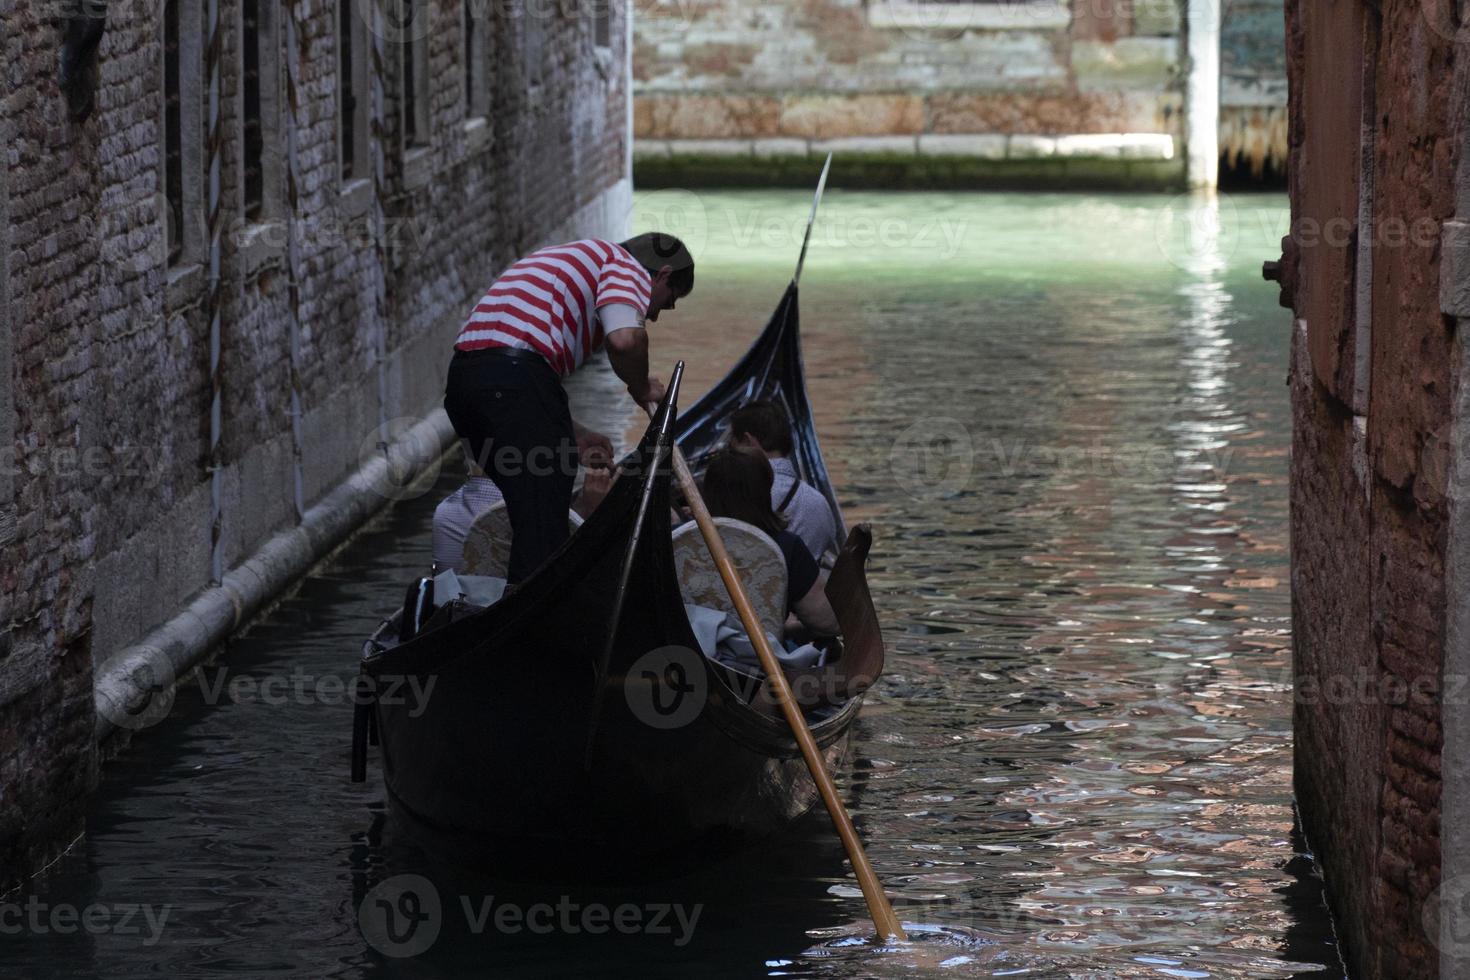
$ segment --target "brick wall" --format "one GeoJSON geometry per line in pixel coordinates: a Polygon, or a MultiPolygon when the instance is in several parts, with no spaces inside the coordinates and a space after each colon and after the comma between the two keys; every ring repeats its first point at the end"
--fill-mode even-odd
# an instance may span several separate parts
{"type": "Polygon", "coordinates": [[[621,233],[630,194],[627,170],[625,8],[615,3],[611,50],[594,50],[589,5],[477,3],[486,37],[487,120],[470,119],[463,73],[463,4],[437,0],[424,30],[431,135],[422,151],[401,148],[399,44],[381,43],[385,111],[377,136],[386,163],[380,189],[342,187],[337,144],[337,2],[328,0],[265,5],[280,18],[295,17],[297,49],[274,60],[294,59],[299,99],[289,108],[281,75],[280,116],[267,118],[268,150],[285,167],[284,133],[294,124],[298,151],[293,195],[281,179],[261,221],[243,219],[239,4],[220,0],[221,278],[214,292],[205,268],[167,266],[161,187],[163,106],[160,3],[113,0],[100,52],[96,111],[85,123],[69,120],[54,78],[61,30],[47,5],[0,0],[0,135],[0,237],[7,261],[0,269],[0,348],[0,427],[7,466],[0,477],[0,529],[7,511],[19,517],[14,541],[0,541],[0,878],[13,878],[76,828],[81,806],[96,778],[92,679],[95,666],[166,619],[211,579],[210,314],[217,305],[220,321],[220,561],[231,568],[298,517],[290,410],[293,385],[302,403],[300,454],[305,507],[340,483],[376,445],[378,418],[420,417],[438,403],[453,334],[468,305],[513,256],[556,235],[621,233]],[[530,63],[525,45],[533,27],[540,33],[539,55],[530,63]],[[381,201],[385,233],[376,233],[374,201],[381,201]],[[294,270],[286,242],[300,244],[294,270]]]}
{"type": "Polygon", "coordinates": [[[1415,2],[1357,3],[1333,9],[1294,0],[1288,3],[1293,233],[1286,257],[1286,290],[1297,315],[1291,372],[1295,435],[1292,465],[1293,600],[1296,680],[1296,786],[1304,825],[1321,862],[1353,977],[1435,977],[1439,958],[1425,913],[1440,882],[1442,711],[1463,710],[1462,681],[1445,668],[1447,595],[1444,584],[1448,512],[1445,441],[1456,386],[1453,321],[1440,311],[1441,228],[1455,213],[1455,172],[1465,134],[1463,81],[1465,50],[1415,2]]]}

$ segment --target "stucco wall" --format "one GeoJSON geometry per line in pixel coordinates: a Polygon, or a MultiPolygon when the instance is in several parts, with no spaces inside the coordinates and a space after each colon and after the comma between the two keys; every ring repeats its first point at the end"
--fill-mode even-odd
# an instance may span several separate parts
{"type": "MultiPolygon", "coordinates": [[[[1108,171],[1096,162],[1112,162],[1114,171],[1182,180],[1186,72],[1185,7],[1176,0],[1040,0],[1012,3],[915,3],[890,0],[790,0],[754,5],[728,0],[676,0],[647,6],[635,24],[636,132],[640,142],[640,168],[661,176],[675,171],[662,159],[731,156],[760,160],[838,151],[843,157],[968,158],[976,176],[1028,175],[1083,179],[1108,171]],[[1080,135],[1113,139],[1057,141],[1053,138],[1080,135]]],[[[1269,55],[1284,34],[1279,3],[1272,22],[1265,0],[1227,7],[1222,49],[1230,75],[1221,92],[1237,105],[1284,104],[1284,68],[1269,55]]],[[[932,165],[906,169],[915,179],[945,179],[932,165]]]]}
{"type": "MultiPolygon", "coordinates": [[[[60,32],[48,6],[0,0],[1,130],[5,137],[0,243],[8,240],[9,295],[0,359],[13,347],[12,369],[0,390],[0,435],[13,388],[13,480],[0,479],[0,515],[18,514],[18,533],[0,551],[0,877],[13,877],[70,834],[95,777],[93,668],[164,620],[212,579],[210,282],[199,266],[166,266],[161,188],[162,60],[158,3],[112,3],[100,52],[96,113],[83,123],[70,120],[55,80],[60,32]]],[[[511,6],[486,3],[488,123],[472,123],[466,102],[461,3],[437,2],[425,27],[431,137],[422,151],[401,146],[397,42],[384,41],[383,193],[344,192],[338,163],[336,2],[312,0],[294,3],[298,100],[292,112],[282,97],[277,154],[293,119],[298,147],[294,197],[282,180],[271,221],[242,221],[238,3],[221,0],[221,92],[220,443],[219,557],[231,568],[297,517],[291,409],[293,387],[301,401],[300,469],[305,507],[320,499],[377,449],[379,418],[420,418],[440,401],[451,340],[466,309],[502,266],[523,250],[563,234],[621,234],[629,203],[625,6],[617,4],[611,49],[594,49],[590,6],[532,5],[545,20],[510,15],[511,6]],[[293,236],[301,247],[293,268],[285,242],[293,236]],[[386,215],[382,235],[373,219],[375,199],[386,215]]]]}
{"type": "Polygon", "coordinates": [[[1284,176],[1288,156],[1285,18],[1281,0],[1233,0],[1224,8],[1221,29],[1220,130],[1221,153],[1225,167],[1259,178],[1270,172],[1284,176]]]}
{"type": "MultiPolygon", "coordinates": [[[[1077,4],[1077,16],[1066,3],[970,4],[855,3],[850,0],[791,0],[754,6],[729,0],[651,5],[635,25],[635,132],[650,158],[720,153],[759,157],[815,154],[838,148],[846,155],[963,156],[979,160],[1024,161],[1068,155],[1066,147],[1008,138],[1086,134],[1157,134],[1182,139],[1181,21],[1174,0],[1130,4],[1077,4]]],[[[1158,159],[1157,141],[1139,148],[1076,145],[1082,158],[1158,159]]],[[[1164,158],[1178,171],[1180,155],[1171,143],[1164,158]]]]}

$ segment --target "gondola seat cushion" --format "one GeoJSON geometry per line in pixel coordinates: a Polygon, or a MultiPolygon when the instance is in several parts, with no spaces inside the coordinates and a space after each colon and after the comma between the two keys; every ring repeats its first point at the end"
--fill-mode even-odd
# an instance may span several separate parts
{"type": "MultiPolygon", "coordinates": [[[[715,521],[730,557],[740,574],[752,604],[766,632],[778,638],[783,637],[786,618],[788,579],[784,556],[773,539],[754,526],[732,518],[716,517],[715,521]]],[[[685,603],[734,613],[735,609],[697,525],[690,521],[676,529],[673,535],[675,569],[685,603]]]]}
{"type": "MultiPolygon", "coordinates": [[[[464,543],[461,574],[505,578],[507,574],[512,536],[509,517],[504,501],[500,501],[478,516],[467,532],[464,543]]],[[[568,511],[569,529],[574,534],[584,520],[573,511],[568,511]]]]}

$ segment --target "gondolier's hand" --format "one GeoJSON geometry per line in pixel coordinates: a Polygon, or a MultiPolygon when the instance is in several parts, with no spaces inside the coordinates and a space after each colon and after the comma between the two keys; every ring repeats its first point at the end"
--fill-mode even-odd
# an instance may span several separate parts
{"type": "Polygon", "coordinates": [[[615,476],[612,470],[604,467],[594,467],[587,470],[581,489],[573,504],[573,510],[585,520],[599,507],[608,494],[614,481],[615,476]]]}
{"type": "Polygon", "coordinates": [[[665,392],[665,386],[657,377],[649,375],[642,386],[629,385],[628,390],[630,395],[639,405],[656,407],[663,399],[665,392]]]}
{"type": "Polygon", "coordinates": [[[574,430],[577,442],[579,460],[583,466],[591,468],[608,466],[613,457],[613,447],[608,436],[574,423],[574,430]]]}

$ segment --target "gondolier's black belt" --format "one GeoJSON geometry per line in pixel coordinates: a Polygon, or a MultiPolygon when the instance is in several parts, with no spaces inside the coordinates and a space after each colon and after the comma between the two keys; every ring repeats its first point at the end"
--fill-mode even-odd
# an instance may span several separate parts
{"type": "Polygon", "coordinates": [[[499,346],[483,348],[471,351],[462,351],[456,350],[455,357],[469,359],[479,359],[489,357],[528,361],[550,368],[550,365],[546,358],[536,352],[522,349],[499,346]]]}

